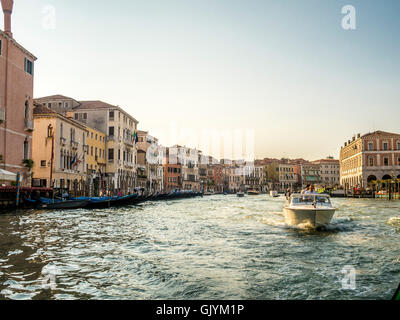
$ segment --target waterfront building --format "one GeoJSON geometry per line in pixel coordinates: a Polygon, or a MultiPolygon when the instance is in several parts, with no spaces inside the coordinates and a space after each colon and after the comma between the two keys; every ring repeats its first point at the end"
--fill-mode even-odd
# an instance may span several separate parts
{"type": "Polygon", "coordinates": [[[98,196],[104,193],[105,181],[104,181],[106,170],[106,134],[96,129],[85,126],[87,130],[86,143],[86,162],[87,184],[87,188],[86,193],[91,196],[98,196]]]}
{"type": "Polygon", "coordinates": [[[224,191],[224,166],[221,164],[215,164],[213,165],[212,166],[213,172],[214,192],[219,193],[223,193],[224,191]]]}
{"type": "Polygon", "coordinates": [[[101,101],[80,101],[60,95],[54,95],[35,99],[36,102],[43,104],[58,112],[66,113],[73,112],[75,120],[100,131],[106,134],[107,149],[106,152],[106,173],[105,178],[106,188],[115,194],[119,191],[123,193],[131,193],[136,185],[137,176],[136,172],[137,154],[135,135],[137,131],[138,121],[121,108],[101,101]]]}
{"type": "Polygon", "coordinates": [[[176,189],[182,189],[182,165],[180,160],[177,155],[177,148],[166,148],[166,151],[163,163],[164,181],[164,191],[172,191],[176,189]]]}
{"type": "Polygon", "coordinates": [[[357,187],[365,188],[372,187],[374,181],[383,180],[388,180],[400,178],[400,134],[381,131],[376,131],[363,135],[359,134],[346,142],[341,148],[340,157],[340,178],[341,184],[347,190],[357,187]]]}
{"type": "Polygon", "coordinates": [[[13,9],[13,0],[1,0],[4,17],[4,31],[0,31],[0,168],[13,173],[19,172],[22,174],[21,181],[22,185],[29,186],[31,182],[30,175],[30,169],[24,168],[24,160],[31,160],[32,156],[32,133],[34,128],[33,121],[33,96],[34,74],[34,62],[38,59],[22,46],[14,39],[11,27],[11,17],[13,9]]]}
{"type": "Polygon", "coordinates": [[[188,147],[175,146],[172,148],[177,148],[178,156],[182,165],[182,188],[185,190],[199,191],[201,190],[200,186],[199,173],[198,174],[199,168],[199,153],[197,149],[188,148],[188,147]]]}
{"type": "Polygon", "coordinates": [[[311,162],[320,166],[320,172],[321,182],[325,187],[330,188],[338,187],[340,184],[340,161],[331,157],[327,157],[326,159],[322,159],[311,162]]]}
{"type": "Polygon", "coordinates": [[[202,154],[202,151],[199,151],[199,171],[198,169],[199,174],[200,190],[202,191],[207,190],[207,181],[208,183],[207,177],[207,173],[208,167],[209,157],[202,154]]]}
{"type": "Polygon", "coordinates": [[[42,105],[37,105],[33,110],[35,130],[33,134],[33,149],[32,158],[34,162],[33,173],[33,187],[48,187],[57,189],[60,191],[66,191],[74,195],[81,195],[85,192],[86,172],[86,163],[87,137],[88,129],[82,124],[58,113],[42,105]]]}
{"type": "Polygon", "coordinates": [[[293,190],[297,182],[296,176],[294,172],[295,167],[294,165],[290,163],[288,159],[281,159],[279,162],[278,166],[280,191],[286,191],[289,187],[292,191],[293,190]]]}
{"type": "Polygon", "coordinates": [[[301,166],[301,172],[302,186],[304,189],[307,185],[311,185],[318,186],[322,185],[322,180],[320,170],[320,165],[309,162],[304,162],[301,166]]]}
{"type": "Polygon", "coordinates": [[[158,139],[152,136],[146,131],[140,131],[140,129],[137,133],[138,137],[137,150],[137,163],[138,185],[140,187],[146,188],[152,192],[161,191],[164,187],[163,178],[164,180],[163,165],[162,163],[163,155],[158,154],[163,150],[158,143],[158,139]]]}

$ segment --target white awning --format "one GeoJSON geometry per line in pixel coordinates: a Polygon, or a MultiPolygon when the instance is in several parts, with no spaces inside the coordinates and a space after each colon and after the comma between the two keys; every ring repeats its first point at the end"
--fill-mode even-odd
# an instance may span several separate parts
{"type": "Polygon", "coordinates": [[[17,174],[1,169],[0,170],[0,182],[1,180],[6,181],[16,181],[17,175],[17,174]]]}

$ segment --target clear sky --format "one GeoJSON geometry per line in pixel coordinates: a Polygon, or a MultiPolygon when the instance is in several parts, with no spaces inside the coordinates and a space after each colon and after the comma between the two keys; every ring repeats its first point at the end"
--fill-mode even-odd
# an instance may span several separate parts
{"type": "Polygon", "coordinates": [[[177,143],[191,145],[203,136],[205,129],[229,132],[236,130],[255,130],[255,153],[257,157],[303,157],[311,160],[331,155],[338,156],[341,145],[354,134],[378,130],[400,132],[400,0],[132,0],[33,0],[14,0],[13,29],[15,39],[39,58],[35,66],[35,97],[57,94],[63,94],[81,100],[101,100],[123,107],[139,121],[139,129],[148,130],[165,144],[177,143]],[[341,25],[343,6],[349,4],[356,8],[357,30],[344,30],[341,25]],[[171,138],[170,129],[172,124],[187,134],[171,138]],[[47,4],[55,9],[55,26],[48,18],[47,4]]]}

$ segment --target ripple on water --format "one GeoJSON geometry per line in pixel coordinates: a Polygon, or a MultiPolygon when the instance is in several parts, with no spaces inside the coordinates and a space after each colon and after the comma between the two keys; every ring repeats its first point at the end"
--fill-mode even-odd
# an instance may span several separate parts
{"type": "Polygon", "coordinates": [[[57,212],[45,211],[29,211],[23,214],[0,216],[0,296],[12,299],[360,299],[390,299],[399,281],[400,266],[399,217],[400,202],[386,202],[367,199],[332,199],[339,208],[331,225],[320,231],[295,228],[285,224],[282,208],[284,200],[261,195],[252,197],[216,196],[167,202],[154,202],[134,207],[100,210],[77,210],[57,212]],[[357,290],[343,290],[341,285],[342,269],[345,265],[355,266],[357,273],[357,290]],[[56,278],[57,290],[44,290],[42,285],[43,274],[53,265],[56,278]]]}

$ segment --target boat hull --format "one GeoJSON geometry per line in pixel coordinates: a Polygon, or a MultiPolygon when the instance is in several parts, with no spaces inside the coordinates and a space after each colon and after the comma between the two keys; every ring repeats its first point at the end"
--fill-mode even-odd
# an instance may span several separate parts
{"type": "Polygon", "coordinates": [[[286,223],[290,225],[301,226],[315,228],[327,226],[331,221],[335,213],[335,209],[302,209],[284,208],[285,218],[286,223]]]}
{"type": "Polygon", "coordinates": [[[75,209],[84,208],[88,205],[89,201],[81,200],[83,201],[66,201],[53,203],[43,204],[42,204],[38,207],[41,209],[49,209],[53,210],[58,209],[75,209]]]}

